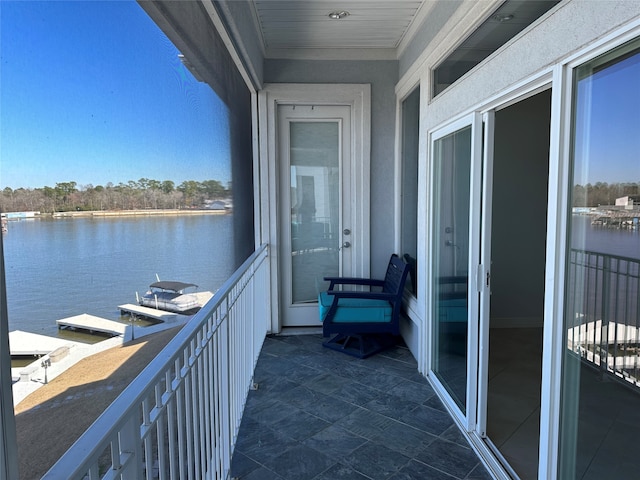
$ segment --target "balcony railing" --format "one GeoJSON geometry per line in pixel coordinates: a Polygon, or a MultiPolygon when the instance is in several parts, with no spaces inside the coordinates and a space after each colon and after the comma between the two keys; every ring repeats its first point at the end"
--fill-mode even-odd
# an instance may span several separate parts
{"type": "Polygon", "coordinates": [[[635,386],[640,388],[640,260],[625,257],[572,249],[570,253],[567,298],[567,347],[590,364],[635,386]]]}
{"type": "Polygon", "coordinates": [[[47,473],[44,478],[53,479],[156,479],[193,479],[206,478],[223,479],[228,477],[231,458],[247,395],[252,383],[254,368],[266,334],[269,320],[269,278],[267,245],[262,245],[215,294],[213,298],[172,340],[164,349],[47,473]]]}

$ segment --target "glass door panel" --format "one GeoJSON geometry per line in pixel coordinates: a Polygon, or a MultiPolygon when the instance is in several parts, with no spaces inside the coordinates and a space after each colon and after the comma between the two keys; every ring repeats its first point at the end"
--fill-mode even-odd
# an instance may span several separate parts
{"type": "Polygon", "coordinates": [[[637,440],[640,435],[640,195],[640,112],[640,40],[636,40],[578,67],[574,72],[573,91],[572,173],[566,267],[564,332],[566,345],[563,369],[559,464],[558,479],[620,478],[637,478],[640,467],[637,440]]]}
{"type": "Polygon", "coordinates": [[[464,414],[466,410],[467,370],[467,344],[469,309],[468,298],[471,178],[472,158],[472,127],[468,126],[436,140],[433,144],[434,173],[433,178],[433,250],[432,254],[433,316],[433,371],[464,414]]]}
{"type": "Polygon", "coordinates": [[[319,122],[295,121],[290,123],[290,197],[291,201],[290,228],[291,304],[317,302],[318,284],[324,276],[338,276],[340,271],[339,259],[340,199],[340,155],[339,122],[319,122]]]}

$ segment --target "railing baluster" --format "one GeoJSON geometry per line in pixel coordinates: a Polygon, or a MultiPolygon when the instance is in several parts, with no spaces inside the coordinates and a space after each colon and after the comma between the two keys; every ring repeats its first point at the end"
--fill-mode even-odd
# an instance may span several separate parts
{"type": "Polygon", "coordinates": [[[182,328],[163,350],[108,408],[43,478],[96,479],[104,472],[102,478],[120,478],[124,480],[147,478],[195,479],[228,477],[233,450],[247,393],[252,381],[254,367],[267,330],[269,291],[268,248],[263,244],[216,293],[211,301],[182,328]],[[110,465],[99,465],[104,452],[111,452],[110,465]]]}
{"type": "Polygon", "coordinates": [[[570,253],[568,269],[569,284],[567,291],[567,348],[578,354],[586,361],[600,368],[603,374],[608,374],[623,379],[628,384],[640,386],[640,259],[624,257],[573,249],[570,253]]]}

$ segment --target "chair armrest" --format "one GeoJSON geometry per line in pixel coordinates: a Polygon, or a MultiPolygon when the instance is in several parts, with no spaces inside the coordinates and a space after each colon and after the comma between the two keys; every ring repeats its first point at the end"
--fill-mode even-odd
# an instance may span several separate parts
{"type": "Polygon", "coordinates": [[[336,297],[336,299],[345,298],[357,298],[362,299],[383,300],[392,301],[395,299],[395,295],[391,293],[379,292],[364,292],[342,291],[331,291],[331,290],[327,292],[328,294],[336,297]]]}
{"type": "Polygon", "coordinates": [[[332,290],[335,285],[347,284],[351,285],[380,286],[380,287],[384,285],[384,280],[362,278],[350,277],[324,277],[324,280],[330,282],[329,290],[332,290]]]}

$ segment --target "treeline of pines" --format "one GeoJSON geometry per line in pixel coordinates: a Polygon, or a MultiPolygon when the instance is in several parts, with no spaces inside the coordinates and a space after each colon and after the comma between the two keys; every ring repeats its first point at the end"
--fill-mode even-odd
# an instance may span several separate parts
{"type": "Polygon", "coordinates": [[[219,180],[193,181],[185,181],[176,186],[172,180],[161,181],[142,178],[137,181],[131,181],[115,185],[110,182],[103,186],[84,185],[79,186],[75,181],[56,183],[54,187],[47,186],[33,189],[27,188],[12,189],[6,186],[0,193],[0,211],[7,212],[30,211],[38,211],[45,213],[72,211],[156,209],[194,208],[204,206],[206,202],[229,198],[231,194],[231,185],[224,186],[219,180]]]}
{"type": "Polygon", "coordinates": [[[598,182],[594,184],[575,185],[573,189],[573,207],[595,207],[601,205],[615,205],[616,199],[626,196],[636,196],[640,195],[640,182],[632,183],[613,183],[609,184],[605,182],[598,182]]]}

